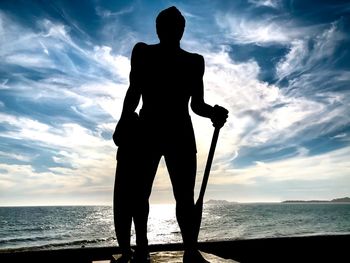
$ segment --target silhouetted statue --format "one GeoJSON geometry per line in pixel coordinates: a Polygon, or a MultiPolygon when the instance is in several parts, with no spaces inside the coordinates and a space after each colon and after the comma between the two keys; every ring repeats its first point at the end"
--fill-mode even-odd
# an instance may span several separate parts
{"type": "MultiPolygon", "coordinates": [[[[156,28],[160,43],[153,45],[148,45],[144,43],[137,43],[133,49],[131,59],[130,85],[125,98],[120,124],[125,123],[129,120],[134,118],[136,109],[142,96],[142,106],[137,126],[138,126],[137,145],[131,143],[131,149],[126,151],[125,168],[133,166],[129,173],[134,175],[124,179],[134,181],[133,187],[121,190],[122,194],[130,190],[130,200],[126,201],[127,205],[122,205],[128,215],[131,211],[134,221],[136,233],[136,250],[134,258],[134,262],[149,262],[149,258],[147,234],[147,222],[149,210],[149,200],[153,182],[160,159],[164,157],[171,181],[176,202],[176,217],[181,230],[185,250],[183,261],[191,263],[206,262],[197,249],[197,236],[193,233],[194,215],[194,191],[196,172],[196,147],[195,138],[189,111],[189,102],[194,113],[211,119],[214,125],[221,125],[226,122],[227,110],[219,106],[212,107],[204,102],[203,76],[204,72],[204,60],[201,55],[190,53],[180,48],[180,43],[185,27],[185,19],[176,7],[171,7],[160,12],[156,20],[156,28]],[[130,162],[135,162],[132,166],[130,162]]],[[[120,245],[129,242],[130,238],[117,238],[120,245]]],[[[118,158],[121,158],[122,150],[122,146],[118,151],[118,158]]],[[[130,233],[129,223],[124,223],[127,227],[126,232],[130,233]]],[[[120,167],[121,178],[126,176],[120,167]]],[[[130,216],[124,216],[126,221],[131,220],[130,216]]],[[[116,185],[117,192],[118,172],[117,168],[116,185]]],[[[115,220],[118,228],[118,215],[115,220]]],[[[127,131],[125,137],[131,136],[127,131]]],[[[121,230],[118,235],[124,235],[121,230]]],[[[118,159],[118,163],[122,160],[118,159]]]]}

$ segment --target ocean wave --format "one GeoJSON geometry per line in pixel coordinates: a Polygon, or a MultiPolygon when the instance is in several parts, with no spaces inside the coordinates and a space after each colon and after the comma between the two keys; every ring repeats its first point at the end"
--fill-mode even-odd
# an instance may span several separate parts
{"type": "Polygon", "coordinates": [[[14,226],[11,228],[8,227],[7,230],[13,232],[29,232],[36,231],[40,232],[43,231],[52,230],[56,227],[49,225],[45,225],[47,226],[26,226],[16,227],[14,226]]]}
{"type": "MultiPolygon", "coordinates": [[[[114,237],[110,237],[106,238],[86,239],[67,241],[69,242],[62,242],[50,243],[42,245],[24,246],[19,246],[13,249],[17,251],[26,250],[46,250],[63,248],[84,247],[87,245],[91,245],[91,244],[95,245],[100,243],[104,244],[107,243],[111,243],[115,241],[117,239],[114,237]]],[[[4,249],[0,249],[1,250],[12,250],[7,248],[6,248],[4,249]]],[[[18,240],[13,239],[13,242],[16,242],[18,240]]],[[[20,241],[24,241],[24,239],[20,239],[20,241]]],[[[28,241],[32,241],[29,238],[28,241]]]]}
{"type": "Polygon", "coordinates": [[[83,246],[89,244],[94,244],[104,242],[111,242],[117,239],[114,237],[107,237],[109,238],[105,238],[87,239],[77,240],[66,242],[60,243],[56,243],[48,245],[48,246],[57,247],[74,246],[83,246]]]}
{"type": "Polygon", "coordinates": [[[33,242],[37,241],[50,240],[50,237],[46,237],[47,236],[43,237],[22,237],[10,238],[0,239],[0,244],[5,244],[11,242],[33,242]]]}

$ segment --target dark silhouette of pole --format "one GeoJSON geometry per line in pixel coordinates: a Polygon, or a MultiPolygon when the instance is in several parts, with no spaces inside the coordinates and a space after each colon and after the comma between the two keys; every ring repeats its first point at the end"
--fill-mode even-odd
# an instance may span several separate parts
{"type": "Polygon", "coordinates": [[[204,173],[201,187],[200,191],[199,196],[195,205],[195,224],[196,222],[195,228],[194,228],[196,232],[195,233],[198,241],[198,236],[199,234],[202,217],[203,205],[204,196],[208,181],[212,163],[218,138],[220,130],[221,127],[215,127],[208,156],[204,173]]]}

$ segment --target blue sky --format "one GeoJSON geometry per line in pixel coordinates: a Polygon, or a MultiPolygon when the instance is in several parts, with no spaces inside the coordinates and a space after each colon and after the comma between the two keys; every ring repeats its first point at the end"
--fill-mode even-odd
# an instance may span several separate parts
{"type": "MultiPolygon", "coordinates": [[[[292,1],[274,0],[220,1],[204,0],[182,1],[109,1],[105,0],[67,1],[39,1],[1,0],[0,8],[0,205],[108,204],[112,203],[116,148],[110,138],[121,113],[122,103],[127,89],[131,49],[136,42],[157,43],[154,18],[163,9],[175,4],[186,17],[186,28],[182,43],[183,49],[204,55],[206,65],[204,79],[206,100],[210,105],[221,104],[230,110],[229,120],[221,132],[206,196],[207,199],[223,199],[245,202],[281,201],[287,199],[330,199],[350,195],[350,32],[350,3],[346,1],[292,1]]],[[[202,176],[212,132],[211,121],[193,115],[198,151],[198,182],[202,176]]],[[[162,161],[158,171],[151,199],[153,203],[174,203],[166,168],[162,161]]]]}

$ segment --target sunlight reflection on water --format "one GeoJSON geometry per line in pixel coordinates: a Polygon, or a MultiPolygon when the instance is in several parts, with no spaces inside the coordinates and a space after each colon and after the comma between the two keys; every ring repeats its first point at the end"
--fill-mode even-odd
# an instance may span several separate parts
{"type": "MultiPolygon", "coordinates": [[[[180,230],[177,223],[175,213],[175,205],[171,204],[170,205],[166,204],[158,204],[150,206],[150,211],[148,223],[148,236],[150,244],[162,243],[177,242],[181,242],[181,235],[180,230]]],[[[135,234],[133,230],[132,242],[135,243],[135,234]]]]}
{"type": "MultiPolygon", "coordinates": [[[[274,237],[281,236],[292,236],[321,234],[350,233],[350,205],[344,204],[239,204],[231,204],[227,205],[204,205],[199,241],[274,237]]],[[[113,210],[112,206],[78,206],[74,207],[0,207],[0,249],[25,247],[50,249],[67,247],[71,248],[85,246],[117,246],[114,229],[113,210]]],[[[169,205],[163,204],[161,205],[151,205],[148,223],[148,236],[150,244],[182,242],[181,234],[176,220],[174,204],[169,205]]],[[[135,244],[135,231],[132,227],[132,244],[135,244]]]]}

